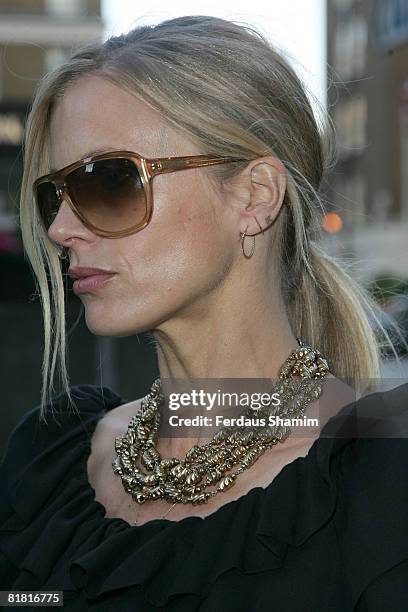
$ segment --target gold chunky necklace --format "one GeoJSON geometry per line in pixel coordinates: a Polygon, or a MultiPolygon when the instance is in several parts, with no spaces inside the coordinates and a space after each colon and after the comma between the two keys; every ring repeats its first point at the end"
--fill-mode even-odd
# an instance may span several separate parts
{"type": "MultiPolygon", "coordinates": [[[[249,467],[269,448],[279,442],[284,442],[292,431],[289,427],[279,424],[260,428],[240,427],[224,427],[217,431],[210,442],[201,446],[195,445],[188,451],[183,459],[161,457],[155,445],[160,419],[159,407],[164,401],[159,377],[153,383],[148,394],[142,399],[139,411],[131,420],[126,434],[114,438],[117,456],[112,465],[114,473],[119,474],[126,492],[140,505],[148,500],[162,499],[174,504],[178,503],[202,504],[212,497],[234,485],[238,475],[249,467]],[[233,473],[227,473],[238,464],[238,468],[233,473]],[[205,488],[218,485],[213,491],[205,488]],[[142,464],[137,465],[139,457],[142,464]]],[[[282,418],[298,418],[303,416],[309,404],[320,397],[322,389],[320,381],[329,371],[328,362],[318,350],[304,344],[298,337],[299,348],[292,351],[280,370],[279,380],[272,390],[280,395],[279,406],[264,406],[256,410],[257,417],[278,416],[282,418]]],[[[239,416],[253,417],[255,411],[248,407],[239,416]]]]}

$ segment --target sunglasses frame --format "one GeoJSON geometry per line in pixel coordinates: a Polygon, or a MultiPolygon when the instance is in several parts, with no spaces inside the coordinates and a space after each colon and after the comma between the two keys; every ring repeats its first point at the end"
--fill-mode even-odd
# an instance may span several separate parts
{"type": "Polygon", "coordinates": [[[64,199],[66,201],[74,213],[89,230],[98,235],[109,238],[117,238],[127,236],[135,233],[146,227],[150,221],[153,213],[153,200],[152,181],[155,176],[162,174],[175,172],[191,168],[198,168],[236,161],[245,161],[244,158],[224,157],[201,155],[178,157],[146,158],[136,152],[125,150],[108,151],[79,160],[66,166],[61,169],[37,178],[33,183],[33,191],[38,213],[42,219],[39,209],[37,194],[37,186],[48,181],[54,185],[59,203],[58,211],[64,199]],[[70,173],[87,164],[113,158],[122,158],[130,160],[135,164],[140,176],[146,199],[146,212],[143,218],[142,222],[127,229],[114,232],[98,228],[85,218],[69,192],[65,179],[70,173]]]}

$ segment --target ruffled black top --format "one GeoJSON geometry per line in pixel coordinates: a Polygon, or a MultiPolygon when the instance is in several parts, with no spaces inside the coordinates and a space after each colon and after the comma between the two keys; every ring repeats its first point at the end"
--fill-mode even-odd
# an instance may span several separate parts
{"type": "Polygon", "coordinates": [[[63,590],[65,611],[129,612],[158,610],[193,611],[378,612],[408,610],[408,383],[390,392],[373,394],[346,406],[327,423],[305,457],[299,457],[284,467],[267,488],[255,487],[245,495],[222,506],[208,517],[188,517],[178,521],[155,519],[136,527],[119,518],[105,518],[105,509],[95,498],[95,493],[88,480],[86,466],[91,449],[90,440],[97,423],[108,410],[128,401],[108,388],[89,385],[71,387],[79,413],[68,406],[65,393],[56,397],[56,419],[49,416],[47,425],[39,421],[39,407],[32,408],[13,430],[0,470],[0,590],[63,590]],[[353,436],[352,431],[357,408],[360,415],[375,414],[367,422],[374,432],[377,422],[387,417],[387,438],[353,436]],[[391,405],[400,407],[398,416],[389,417],[391,405]]]}

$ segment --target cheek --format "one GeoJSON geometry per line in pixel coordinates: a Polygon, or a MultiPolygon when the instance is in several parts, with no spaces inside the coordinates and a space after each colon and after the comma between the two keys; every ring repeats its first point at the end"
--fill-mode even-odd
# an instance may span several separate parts
{"type": "Polygon", "coordinates": [[[190,300],[194,293],[201,293],[208,286],[214,284],[214,280],[229,264],[229,260],[232,254],[232,245],[228,245],[227,231],[223,224],[222,203],[211,204],[205,197],[184,190],[182,196],[178,199],[155,200],[155,210],[151,222],[145,229],[131,237],[123,255],[134,288],[138,288],[147,300],[149,294],[153,300],[154,286],[162,297],[171,295],[180,300],[185,292],[190,292],[190,300]]]}
{"type": "Polygon", "coordinates": [[[160,324],[179,315],[188,313],[193,305],[198,306],[196,313],[207,312],[205,297],[220,284],[227,274],[233,263],[234,246],[228,232],[223,225],[204,204],[198,203],[190,207],[175,204],[172,213],[154,216],[151,223],[144,229],[136,234],[118,240],[111,258],[120,274],[116,283],[110,290],[105,292],[103,300],[89,300],[86,315],[87,326],[98,335],[124,336],[155,328],[160,324]]]}

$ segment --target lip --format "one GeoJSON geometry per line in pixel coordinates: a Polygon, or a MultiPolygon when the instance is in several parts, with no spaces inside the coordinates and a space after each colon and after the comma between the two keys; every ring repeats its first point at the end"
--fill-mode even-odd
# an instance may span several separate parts
{"type": "Polygon", "coordinates": [[[71,267],[68,269],[68,273],[71,278],[76,279],[87,277],[104,274],[114,274],[114,272],[109,270],[97,268],[89,267],[77,266],[75,267],[71,267]]]}
{"type": "Polygon", "coordinates": [[[106,273],[101,274],[97,274],[89,275],[76,279],[73,284],[73,290],[76,295],[90,292],[94,292],[102,287],[112,279],[115,275],[115,273],[106,273]]]}

